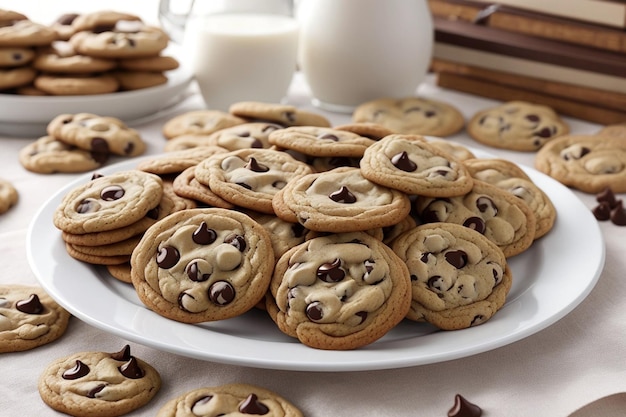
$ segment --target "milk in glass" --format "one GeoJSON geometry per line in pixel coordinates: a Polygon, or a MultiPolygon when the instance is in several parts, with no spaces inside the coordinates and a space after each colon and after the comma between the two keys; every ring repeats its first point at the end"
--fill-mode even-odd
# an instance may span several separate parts
{"type": "Polygon", "coordinates": [[[185,47],[192,64],[194,74],[207,108],[226,111],[231,104],[240,101],[259,101],[273,103],[279,103],[283,101],[288,91],[296,67],[299,29],[298,23],[293,17],[276,14],[250,13],[223,13],[193,18],[188,23],[185,35],[185,47]]]}

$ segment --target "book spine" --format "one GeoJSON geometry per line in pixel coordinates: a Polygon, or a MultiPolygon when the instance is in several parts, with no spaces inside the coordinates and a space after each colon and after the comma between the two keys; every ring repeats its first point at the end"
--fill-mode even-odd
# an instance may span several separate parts
{"type": "Polygon", "coordinates": [[[527,10],[573,19],[614,27],[622,28],[626,28],[626,4],[622,3],[597,0],[566,0],[558,1],[536,0],[497,0],[497,4],[503,4],[527,10]]]}
{"type": "Polygon", "coordinates": [[[430,9],[433,16],[451,20],[459,20],[531,36],[612,51],[622,53],[626,52],[626,31],[597,25],[530,12],[505,6],[492,7],[489,3],[479,4],[474,4],[467,0],[428,0],[430,9]]]}

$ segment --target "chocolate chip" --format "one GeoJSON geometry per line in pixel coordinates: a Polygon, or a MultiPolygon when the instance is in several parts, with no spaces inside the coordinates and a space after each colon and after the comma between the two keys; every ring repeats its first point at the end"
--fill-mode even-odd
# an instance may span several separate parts
{"type": "Polygon", "coordinates": [[[599,221],[605,221],[610,219],[611,215],[611,209],[609,203],[605,201],[603,201],[591,210],[595,218],[599,221]]]}
{"type": "Polygon", "coordinates": [[[418,279],[418,277],[416,275],[412,274],[410,276],[410,280],[413,281],[417,281],[418,279]]]}
{"type": "Polygon", "coordinates": [[[135,148],[135,144],[132,142],[128,142],[125,147],[124,146],[123,152],[125,155],[129,155],[133,152],[135,148]]]}
{"type": "Polygon", "coordinates": [[[426,118],[429,118],[434,117],[437,113],[433,110],[429,110],[424,113],[424,114],[426,118]]]}
{"type": "Polygon", "coordinates": [[[245,251],[245,250],[247,246],[245,239],[241,236],[236,234],[231,234],[224,239],[224,243],[230,244],[236,248],[241,252],[245,251]]]}
{"type": "Polygon", "coordinates": [[[296,120],[296,116],[294,112],[292,111],[287,111],[283,113],[284,118],[290,123],[294,123],[296,120]]]}
{"type": "Polygon", "coordinates": [[[131,356],[129,360],[118,368],[121,374],[130,379],[138,379],[142,378],[145,374],[141,368],[136,358],[131,356]]]}
{"type": "Polygon", "coordinates": [[[91,141],[91,149],[93,152],[104,153],[110,153],[108,142],[103,138],[98,137],[94,137],[91,141]]]}
{"type": "Polygon", "coordinates": [[[106,386],[106,384],[99,384],[88,392],[87,395],[88,398],[95,398],[98,393],[103,390],[106,386]]]}
{"type": "Polygon", "coordinates": [[[92,212],[96,210],[96,205],[90,200],[81,200],[78,205],[76,209],[76,212],[81,214],[86,213],[92,212]]]}
{"type": "Polygon", "coordinates": [[[130,345],[126,345],[118,352],[113,353],[110,355],[112,359],[120,361],[126,361],[130,360],[131,356],[130,345]]]}
{"type": "Polygon", "coordinates": [[[553,129],[549,128],[550,127],[545,127],[539,131],[534,133],[535,136],[538,136],[544,138],[550,138],[554,133],[553,129]]]}
{"type": "Polygon", "coordinates": [[[40,314],[44,311],[44,307],[41,303],[39,297],[35,294],[31,294],[28,299],[18,301],[16,304],[16,309],[24,313],[31,314],[40,314]]]}
{"type": "Polygon", "coordinates": [[[298,223],[294,223],[293,225],[292,223],[291,229],[294,236],[299,238],[300,237],[304,236],[306,230],[302,225],[298,223]]]}
{"type": "Polygon", "coordinates": [[[193,404],[191,408],[192,413],[196,415],[199,415],[206,414],[200,411],[206,404],[210,402],[213,397],[212,395],[208,395],[200,398],[196,401],[193,404]]]}
{"type": "Polygon", "coordinates": [[[476,206],[478,210],[482,213],[486,213],[489,212],[493,216],[497,215],[498,211],[497,207],[494,202],[490,198],[485,196],[480,196],[476,201],[476,206]]]}
{"type": "Polygon", "coordinates": [[[359,323],[360,324],[361,324],[367,319],[368,315],[369,314],[365,311],[359,311],[361,312],[357,312],[355,315],[361,319],[359,323]]]}
{"type": "Polygon", "coordinates": [[[78,14],[74,13],[68,13],[60,16],[59,16],[55,22],[61,25],[71,25],[74,20],[78,17],[78,14]]]}
{"type": "Polygon", "coordinates": [[[626,226],[626,211],[623,207],[622,200],[618,200],[615,207],[611,209],[610,219],[615,225],[622,226],[626,226]]]}
{"type": "Polygon", "coordinates": [[[158,220],[159,217],[160,207],[158,206],[150,210],[146,213],[146,217],[150,218],[154,220],[158,220]]]}
{"type": "Polygon", "coordinates": [[[538,115],[532,114],[530,114],[525,116],[526,119],[531,122],[536,123],[540,121],[540,117],[538,115]]]}
{"type": "Polygon", "coordinates": [[[101,192],[100,197],[105,201],[113,201],[121,199],[125,195],[125,190],[121,186],[115,185],[105,187],[101,192]]]}
{"type": "Polygon", "coordinates": [[[458,269],[465,267],[468,261],[468,257],[467,253],[461,250],[454,251],[449,251],[444,254],[445,258],[447,262],[453,266],[458,269]]]}
{"type": "Polygon", "coordinates": [[[443,284],[443,279],[440,275],[436,275],[431,277],[430,277],[427,282],[428,287],[432,289],[435,289],[439,291],[444,291],[443,284]]]}
{"type": "Polygon", "coordinates": [[[257,139],[255,139],[252,143],[250,147],[253,148],[257,149],[258,148],[262,148],[264,147],[263,143],[259,140],[257,139]]]}
{"type": "Polygon", "coordinates": [[[253,392],[243,401],[239,407],[239,411],[244,414],[257,415],[263,415],[269,413],[269,408],[259,401],[257,396],[253,392]]]}
{"type": "Polygon", "coordinates": [[[345,277],[345,272],[341,268],[341,260],[336,258],[333,262],[329,263],[325,263],[318,267],[316,274],[317,278],[321,279],[322,281],[330,283],[334,283],[342,281],[345,277]]]}
{"type": "Polygon", "coordinates": [[[318,139],[323,139],[330,140],[336,142],[340,141],[339,140],[339,138],[337,135],[329,133],[326,133],[318,137],[318,139]]]}
{"type": "Polygon", "coordinates": [[[192,236],[192,240],[196,243],[202,245],[208,245],[214,242],[217,238],[217,234],[214,230],[209,228],[207,224],[203,221],[193,233],[192,236]]]}
{"type": "Polygon", "coordinates": [[[259,163],[258,162],[255,157],[251,157],[247,163],[244,167],[245,168],[254,172],[265,172],[269,171],[269,167],[266,166],[259,163]]]}
{"type": "Polygon", "coordinates": [[[596,195],[596,201],[600,203],[604,202],[608,203],[608,204],[610,208],[614,208],[616,206],[617,202],[615,195],[610,187],[606,187],[604,190],[597,194],[596,195]]]}
{"type": "Polygon", "coordinates": [[[477,231],[478,232],[482,234],[484,234],[484,233],[486,229],[486,225],[483,219],[479,217],[471,217],[467,219],[466,219],[462,226],[464,226],[477,231]]]}
{"type": "Polygon", "coordinates": [[[110,155],[111,154],[92,151],[90,153],[92,159],[101,165],[106,163],[108,160],[110,155]]]}
{"type": "Polygon", "coordinates": [[[113,30],[115,26],[114,24],[100,24],[91,29],[91,32],[97,34],[105,32],[113,31],[113,30]]]}
{"type": "Polygon", "coordinates": [[[448,417],[479,417],[483,414],[481,408],[465,399],[464,397],[459,394],[455,396],[454,406],[448,411],[448,417]]]}
{"type": "Polygon", "coordinates": [[[354,196],[346,186],[342,186],[339,190],[334,192],[329,195],[329,198],[334,201],[340,203],[351,204],[357,202],[356,196],[354,196]]]}
{"type": "Polygon", "coordinates": [[[171,246],[163,246],[158,252],[156,257],[156,261],[158,266],[163,269],[169,269],[176,265],[180,259],[180,255],[177,249],[171,246]]]}
{"type": "Polygon", "coordinates": [[[324,316],[322,306],[321,308],[321,304],[319,301],[315,301],[311,303],[306,307],[306,314],[308,318],[312,321],[316,322],[321,320],[324,316]]]}
{"type": "Polygon", "coordinates": [[[236,184],[246,189],[251,190],[252,190],[252,186],[251,186],[248,184],[239,182],[237,183],[236,184]]]}
{"type": "Polygon", "coordinates": [[[70,369],[63,372],[62,378],[68,380],[73,380],[78,379],[88,374],[90,371],[89,367],[80,360],[76,360],[74,367],[70,369]]]}
{"type": "Polygon", "coordinates": [[[430,252],[425,252],[421,255],[420,260],[420,261],[424,263],[428,263],[429,258],[431,254],[430,252]]]}
{"type": "Polygon", "coordinates": [[[410,160],[406,151],[402,151],[402,152],[395,155],[391,158],[391,161],[394,166],[399,169],[406,172],[414,172],[417,168],[417,164],[410,160]]]}
{"type": "Polygon", "coordinates": [[[104,175],[100,173],[94,172],[91,177],[91,180],[93,180],[104,177],[104,175]]]}
{"type": "Polygon", "coordinates": [[[226,305],[232,302],[235,298],[235,290],[233,286],[229,283],[225,281],[217,281],[210,286],[209,291],[209,299],[214,303],[220,306],[226,305]]]}
{"type": "Polygon", "coordinates": [[[197,282],[201,282],[206,281],[210,278],[211,274],[203,274],[200,270],[198,266],[198,263],[199,262],[195,261],[187,265],[186,271],[187,275],[192,281],[197,282]]]}

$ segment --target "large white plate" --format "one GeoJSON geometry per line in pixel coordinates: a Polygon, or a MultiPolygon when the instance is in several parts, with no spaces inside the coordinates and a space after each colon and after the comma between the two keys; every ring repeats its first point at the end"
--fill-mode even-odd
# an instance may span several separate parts
{"type": "Polygon", "coordinates": [[[67,113],[71,114],[85,112],[105,116],[116,117],[127,123],[149,116],[169,107],[181,100],[184,92],[192,80],[192,73],[189,67],[182,58],[180,48],[173,45],[166,50],[167,54],[176,57],[180,64],[179,68],[166,72],[168,79],[166,84],[138,90],[96,95],[68,96],[24,96],[9,94],[0,94],[0,135],[14,137],[27,137],[32,138],[45,134],[47,124],[57,115],[67,113]]]}
{"type": "MultiPolygon", "coordinates": [[[[312,349],[281,333],[264,311],[251,311],[240,317],[219,322],[196,325],[179,323],[160,316],[144,307],[131,286],[115,280],[101,267],[95,267],[75,260],[67,254],[60,233],[52,224],[53,213],[64,195],[72,188],[90,179],[91,174],[85,175],[63,188],[40,208],[29,228],[27,246],[29,262],[40,283],[51,296],[78,318],[99,328],[129,340],[161,350],[210,361],[263,368],[315,371],[348,371],[398,368],[433,363],[465,357],[497,348],[527,337],[551,325],[566,315],[587,296],[597,281],[604,264],[605,246],[597,221],[588,208],[567,188],[549,177],[527,167],[526,172],[551,198],[558,212],[556,224],[551,232],[533,244],[529,250],[509,260],[513,272],[514,282],[505,306],[489,321],[479,326],[457,331],[439,331],[428,325],[405,321],[377,342],[363,348],[351,351],[328,351],[312,349]]],[[[100,170],[105,173],[134,168],[137,161],[128,161],[100,170]]]]}

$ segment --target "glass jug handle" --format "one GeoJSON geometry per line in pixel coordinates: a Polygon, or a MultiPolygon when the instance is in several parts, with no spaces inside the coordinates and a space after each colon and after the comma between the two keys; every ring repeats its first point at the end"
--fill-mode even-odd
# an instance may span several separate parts
{"type": "Polygon", "coordinates": [[[185,24],[196,0],[191,0],[188,9],[186,13],[174,13],[170,8],[171,0],[160,0],[158,17],[162,27],[174,42],[181,44],[183,40],[185,24]]]}

